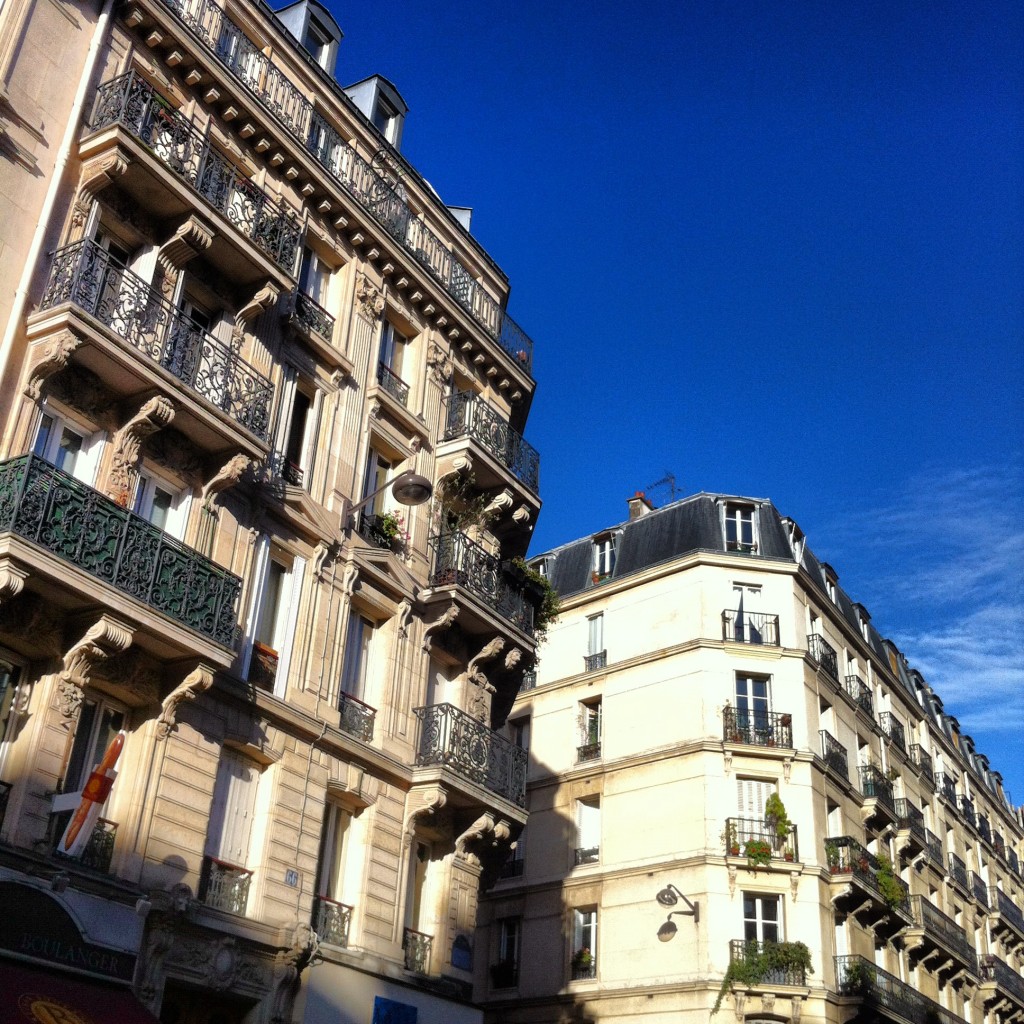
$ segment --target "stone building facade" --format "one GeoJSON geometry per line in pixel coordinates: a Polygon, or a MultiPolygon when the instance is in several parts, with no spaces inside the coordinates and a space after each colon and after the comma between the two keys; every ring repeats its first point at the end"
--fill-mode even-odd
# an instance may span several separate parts
{"type": "Polygon", "coordinates": [[[0,7],[0,428],[0,882],[10,920],[0,931],[0,972],[60,987],[52,999],[88,1002],[92,985],[168,1022],[471,1021],[478,878],[502,859],[525,820],[525,754],[498,731],[533,656],[536,595],[512,561],[525,553],[539,506],[539,456],[522,436],[534,389],[531,340],[507,313],[508,279],[469,232],[467,210],[446,207],[399,151],[406,106],[393,83],[374,75],[344,89],[333,78],[342,33],[326,7],[303,0],[276,13],[257,0],[153,0],[72,4],[59,0],[9,0],[0,7]],[[123,733],[116,780],[76,856],[58,849],[93,771],[123,733]],[[388,485],[406,472],[433,484],[433,499],[413,507],[388,485]]]}
{"type": "Polygon", "coordinates": [[[842,588],[834,568],[817,561],[800,528],[763,499],[701,493],[656,510],[640,495],[630,501],[630,519],[530,559],[562,596],[562,612],[509,716],[509,730],[529,746],[528,825],[482,905],[476,990],[494,1024],[739,1022],[1001,1024],[1024,1019],[1023,817],[1004,792],[1001,778],[926,681],[842,588]]]}

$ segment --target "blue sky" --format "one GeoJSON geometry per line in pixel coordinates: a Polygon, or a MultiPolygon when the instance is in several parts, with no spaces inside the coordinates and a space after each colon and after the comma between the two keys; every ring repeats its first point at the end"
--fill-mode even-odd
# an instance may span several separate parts
{"type": "Polygon", "coordinates": [[[801,524],[817,554],[835,565],[843,585],[908,654],[1024,802],[1024,767],[1010,749],[1024,727],[1024,597],[1024,129],[1024,5],[1014,2],[708,2],[475,4],[454,0],[333,7],[344,32],[337,77],[345,83],[379,72],[394,82],[410,106],[402,149],[448,203],[475,207],[473,231],[512,279],[510,311],[535,340],[538,389],[526,437],[541,451],[543,508],[533,552],[621,521],[627,496],[672,472],[682,495],[705,489],[766,497],[801,524]]]}

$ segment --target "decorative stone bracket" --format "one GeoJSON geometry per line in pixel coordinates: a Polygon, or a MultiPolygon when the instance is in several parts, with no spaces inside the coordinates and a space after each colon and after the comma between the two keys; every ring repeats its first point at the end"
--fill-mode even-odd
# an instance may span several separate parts
{"type": "Polygon", "coordinates": [[[134,626],[108,615],[103,615],[64,656],[62,668],[59,673],[59,706],[63,718],[70,720],[77,716],[83,697],[83,688],[90,683],[93,671],[100,664],[115,655],[124,652],[131,644],[135,630],[134,626]]]}
{"type": "Polygon", "coordinates": [[[118,430],[113,439],[111,468],[106,492],[109,498],[126,508],[130,500],[137,467],[141,457],[141,447],[145,438],[169,425],[175,414],[175,409],[170,400],[162,396],[155,396],[143,404],[139,411],[118,430]]]}
{"type": "Polygon", "coordinates": [[[160,739],[166,739],[174,729],[179,706],[184,702],[194,700],[198,694],[208,689],[212,684],[214,676],[214,668],[201,663],[187,675],[181,683],[172,690],[162,702],[161,713],[157,721],[157,734],[160,739]]]}
{"type": "Polygon", "coordinates": [[[49,339],[41,348],[41,352],[35,357],[28,372],[28,379],[22,392],[33,401],[40,399],[42,384],[53,375],[66,368],[71,355],[83,344],[83,339],[69,330],[63,330],[49,339]]]}

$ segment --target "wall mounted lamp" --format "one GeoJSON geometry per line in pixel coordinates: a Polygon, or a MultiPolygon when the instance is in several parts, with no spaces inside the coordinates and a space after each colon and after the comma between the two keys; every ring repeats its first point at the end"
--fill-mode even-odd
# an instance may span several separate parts
{"type": "Polygon", "coordinates": [[[681,900],[685,905],[687,909],[671,911],[667,916],[666,920],[659,928],[657,934],[660,941],[667,942],[673,938],[678,930],[677,925],[671,920],[673,916],[693,916],[695,925],[699,923],[699,902],[689,900],[677,887],[670,883],[656,894],[656,900],[662,907],[675,907],[681,900]]]}
{"type": "Polygon", "coordinates": [[[353,529],[355,513],[360,510],[390,486],[394,501],[404,506],[414,506],[423,504],[433,496],[433,486],[427,478],[410,470],[406,470],[374,491],[355,504],[346,504],[342,520],[345,533],[353,529]]]}

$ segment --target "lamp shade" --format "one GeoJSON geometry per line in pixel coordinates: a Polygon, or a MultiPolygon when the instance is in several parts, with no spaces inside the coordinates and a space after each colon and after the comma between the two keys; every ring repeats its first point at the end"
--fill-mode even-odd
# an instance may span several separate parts
{"type": "Polygon", "coordinates": [[[405,471],[394,480],[391,490],[396,501],[405,506],[414,506],[422,504],[429,500],[433,493],[433,486],[427,478],[411,471],[405,471]]]}

